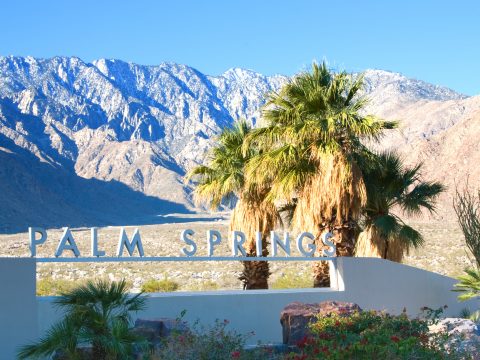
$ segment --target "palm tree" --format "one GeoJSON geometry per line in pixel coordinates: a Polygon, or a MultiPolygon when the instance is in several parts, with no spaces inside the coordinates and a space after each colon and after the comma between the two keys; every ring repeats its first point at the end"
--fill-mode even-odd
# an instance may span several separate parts
{"type": "MultiPolygon", "coordinates": [[[[187,180],[194,177],[198,179],[194,192],[194,197],[197,202],[207,202],[212,209],[216,209],[225,199],[237,198],[236,205],[232,213],[230,223],[230,230],[241,230],[246,236],[245,250],[248,256],[256,256],[256,232],[260,231],[262,235],[262,253],[257,256],[267,256],[268,252],[266,235],[275,228],[276,224],[280,222],[280,217],[276,208],[272,202],[266,200],[269,190],[268,186],[259,186],[251,182],[247,185],[245,179],[244,170],[246,162],[257,152],[252,147],[243,152],[242,148],[246,137],[251,131],[251,127],[244,121],[239,121],[231,128],[224,129],[218,139],[218,145],[212,150],[210,162],[207,166],[199,166],[195,168],[187,175],[187,180]]],[[[249,261],[243,263],[243,272],[239,278],[243,283],[244,289],[268,289],[268,278],[270,274],[268,261],[249,261]]]]}
{"type": "Polygon", "coordinates": [[[403,222],[399,216],[393,213],[394,209],[409,216],[421,214],[423,209],[433,212],[435,208],[435,200],[445,187],[437,182],[423,182],[420,176],[421,164],[413,167],[405,167],[398,155],[392,152],[385,152],[377,155],[375,160],[368,166],[363,171],[367,192],[367,203],[363,210],[365,227],[358,237],[355,254],[362,257],[378,257],[398,262],[402,261],[404,255],[413,247],[418,247],[424,242],[420,233],[403,222]]]}
{"type": "MultiPolygon", "coordinates": [[[[383,121],[371,115],[363,115],[366,99],[358,95],[364,81],[362,76],[354,77],[344,72],[338,73],[331,73],[324,62],[320,65],[314,63],[311,72],[301,73],[283,87],[280,92],[271,94],[263,111],[263,116],[267,123],[265,127],[253,130],[244,145],[246,150],[253,144],[263,151],[252,158],[247,165],[247,179],[257,184],[271,183],[272,188],[269,197],[278,200],[288,201],[295,200],[297,205],[293,215],[292,226],[299,230],[313,232],[316,236],[316,241],[318,252],[322,250],[321,235],[327,231],[333,231],[337,245],[337,256],[352,256],[357,232],[357,221],[366,202],[366,188],[358,161],[370,154],[361,141],[367,140],[376,141],[384,129],[394,128],[396,123],[383,121]]],[[[314,264],[314,287],[329,286],[328,265],[324,262],[314,264]]]]}
{"type": "Polygon", "coordinates": [[[130,313],[145,309],[145,299],[141,294],[131,295],[127,294],[127,285],[125,281],[115,282],[100,281],[95,282],[91,281],[62,295],[54,303],[66,313],[64,319],[50,328],[45,337],[41,338],[39,342],[21,347],[18,355],[18,359],[41,358],[48,357],[60,352],[65,359],[82,359],[82,353],[79,347],[89,343],[92,347],[92,358],[101,360],[130,358],[133,354],[133,346],[143,340],[133,333],[129,326],[131,322],[130,313]]]}

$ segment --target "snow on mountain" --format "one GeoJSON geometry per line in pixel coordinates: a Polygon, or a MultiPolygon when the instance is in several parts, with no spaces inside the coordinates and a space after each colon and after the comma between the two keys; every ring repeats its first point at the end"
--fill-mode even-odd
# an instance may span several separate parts
{"type": "MultiPolygon", "coordinates": [[[[88,64],[77,57],[56,57],[49,59],[7,56],[0,58],[0,154],[13,163],[12,153],[27,164],[21,167],[12,166],[13,172],[28,168],[28,163],[35,161],[48,165],[69,176],[108,182],[117,182],[145,196],[190,206],[189,189],[184,186],[182,177],[190,167],[203,162],[206,153],[223,127],[231,125],[236,119],[244,118],[256,125],[260,119],[260,109],[267,93],[278,90],[289,78],[280,75],[265,76],[249,70],[233,68],[218,76],[210,76],[185,65],[165,63],[155,66],[145,66],[117,60],[100,59],[88,64]]],[[[423,102],[436,101],[461,102],[464,96],[446,88],[407,78],[399,74],[378,70],[366,70],[365,75],[365,93],[373,99],[368,110],[381,116],[389,117],[423,102]]],[[[0,177],[0,185],[6,189],[16,186],[4,171],[0,177]]],[[[409,136],[424,137],[423,130],[407,122],[412,131],[409,136]]],[[[12,218],[11,210],[3,208],[0,212],[0,219],[12,218]]],[[[451,121],[437,124],[435,118],[429,128],[445,128],[451,121]]],[[[25,186],[33,185],[34,178],[25,176],[25,186]]],[[[81,213],[83,204],[75,207],[81,213]]],[[[48,188],[46,179],[41,185],[48,188]]]]}

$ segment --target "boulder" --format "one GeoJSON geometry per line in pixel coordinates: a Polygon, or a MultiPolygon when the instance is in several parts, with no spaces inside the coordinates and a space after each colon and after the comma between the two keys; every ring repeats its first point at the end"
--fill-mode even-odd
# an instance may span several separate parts
{"type": "Polygon", "coordinates": [[[429,331],[432,333],[437,333],[441,332],[449,335],[447,346],[469,355],[473,360],[480,360],[480,327],[472,320],[461,318],[444,318],[437,323],[429,326],[429,331]]]}
{"type": "Polygon", "coordinates": [[[283,343],[289,345],[295,345],[302,339],[310,334],[308,327],[309,324],[319,316],[329,316],[332,314],[337,314],[341,316],[347,316],[355,312],[361,311],[361,309],[358,305],[354,303],[335,301],[325,301],[320,303],[308,304],[297,302],[290,303],[282,310],[280,320],[282,327],[283,339],[283,343]]]}
{"type": "Polygon", "coordinates": [[[450,335],[462,334],[467,335],[480,335],[480,330],[475,322],[471,320],[462,318],[444,318],[437,323],[433,325],[429,326],[430,332],[435,333],[442,332],[446,332],[450,335]]]}

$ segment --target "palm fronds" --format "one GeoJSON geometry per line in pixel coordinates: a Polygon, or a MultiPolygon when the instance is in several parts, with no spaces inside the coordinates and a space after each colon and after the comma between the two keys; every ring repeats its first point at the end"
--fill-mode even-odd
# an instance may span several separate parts
{"type": "Polygon", "coordinates": [[[458,277],[459,283],[454,285],[456,289],[453,291],[464,292],[457,298],[461,301],[465,301],[480,296],[480,269],[466,269],[465,272],[466,274],[458,277]]]}
{"type": "Polygon", "coordinates": [[[125,281],[111,282],[100,280],[95,282],[91,281],[70,291],[65,293],[55,301],[55,305],[61,308],[65,313],[64,319],[51,327],[47,334],[36,343],[24,346],[19,350],[18,355],[19,359],[36,358],[42,358],[53,355],[58,352],[66,356],[70,359],[81,359],[80,347],[88,344],[92,345],[93,352],[99,359],[105,356],[112,358],[127,358],[131,356],[134,344],[141,343],[141,339],[131,332],[130,326],[131,322],[131,312],[137,312],[145,309],[145,297],[141,294],[131,295],[127,293],[128,289],[125,281]]]}
{"type": "Polygon", "coordinates": [[[400,157],[395,152],[383,152],[375,155],[372,161],[363,170],[367,193],[367,202],[363,210],[365,226],[364,232],[360,235],[356,249],[356,256],[369,256],[380,257],[400,262],[405,254],[411,249],[422,245],[424,241],[422,235],[417,231],[403,222],[399,216],[391,212],[396,208],[409,216],[421,214],[423,209],[431,212],[435,212],[435,202],[440,193],[444,191],[444,186],[437,182],[423,181],[420,174],[421,164],[411,167],[404,166],[400,157]]]}

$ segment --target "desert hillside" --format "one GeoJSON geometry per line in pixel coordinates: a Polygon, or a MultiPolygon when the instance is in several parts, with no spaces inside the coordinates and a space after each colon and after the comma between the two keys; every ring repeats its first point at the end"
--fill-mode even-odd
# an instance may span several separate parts
{"type": "MultiPolygon", "coordinates": [[[[89,64],[76,57],[57,57],[49,59],[0,56],[0,187],[2,191],[2,206],[0,210],[0,231],[6,233],[22,231],[30,224],[49,226],[68,224],[73,226],[130,223],[136,219],[154,219],[157,214],[195,211],[190,195],[191,189],[183,183],[183,175],[193,166],[203,162],[218,133],[239,118],[244,118],[254,125],[261,123],[259,110],[269,92],[277,90],[289,79],[284,76],[264,76],[249,70],[231,69],[218,76],[210,76],[185,65],[166,63],[155,66],[146,66],[115,60],[100,59],[89,64]]],[[[440,200],[439,217],[451,218],[451,198],[455,180],[462,181],[469,176],[471,186],[478,186],[480,179],[475,163],[480,156],[478,142],[480,98],[464,96],[447,88],[408,78],[400,74],[381,70],[366,70],[363,94],[371,99],[367,111],[382,117],[400,121],[400,130],[387,133],[379,146],[400,151],[409,163],[424,162],[424,178],[444,181],[450,187],[440,200]]]]}

